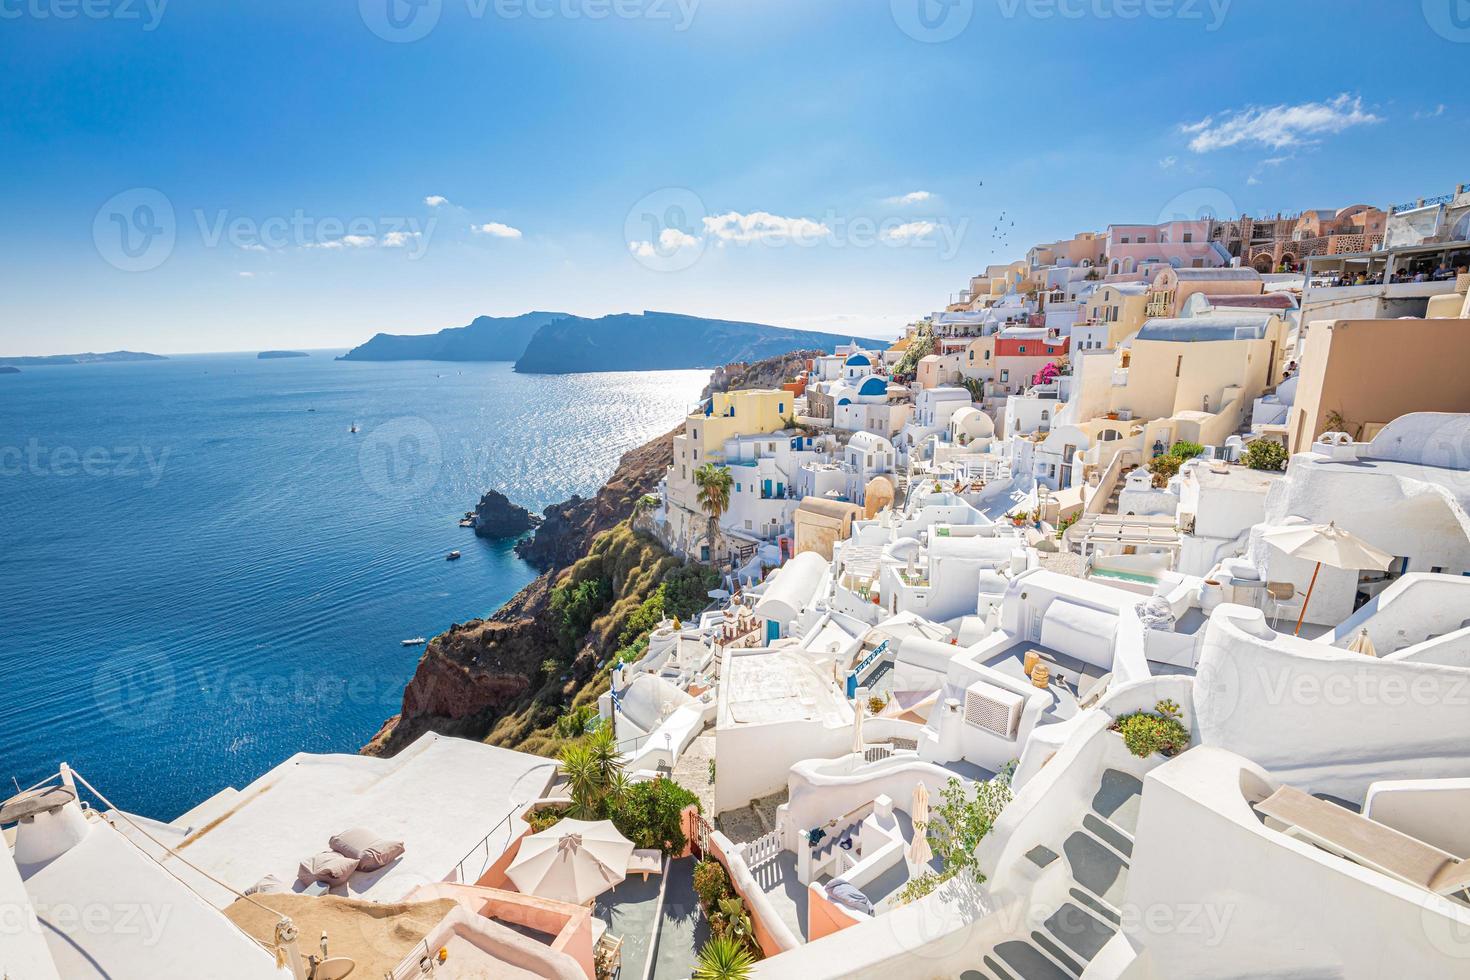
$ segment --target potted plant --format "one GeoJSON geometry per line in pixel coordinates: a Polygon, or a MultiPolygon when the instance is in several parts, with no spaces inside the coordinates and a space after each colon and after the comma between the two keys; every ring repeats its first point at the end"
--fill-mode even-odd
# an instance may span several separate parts
{"type": "Polygon", "coordinates": [[[1169,758],[1187,749],[1189,741],[1189,732],[1180,719],[1181,711],[1177,703],[1168,699],[1157,701],[1153,712],[1139,711],[1119,716],[1110,728],[1121,736],[1130,753],[1141,759],[1157,753],[1169,758]]]}

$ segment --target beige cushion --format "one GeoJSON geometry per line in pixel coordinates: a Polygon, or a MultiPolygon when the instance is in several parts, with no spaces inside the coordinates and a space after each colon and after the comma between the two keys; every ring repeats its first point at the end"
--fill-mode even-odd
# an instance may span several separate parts
{"type": "Polygon", "coordinates": [[[268,874],[246,889],[244,895],[283,893],[289,890],[276,874],[268,874]]]}
{"type": "Polygon", "coordinates": [[[387,840],[364,828],[352,828],[333,836],[328,843],[332,850],[358,862],[358,869],[367,872],[379,869],[400,857],[405,851],[404,842],[387,840]]]}
{"type": "Polygon", "coordinates": [[[301,861],[298,870],[298,881],[306,885],[320,880],[332,886],[343,885],[359,866],[359,861],[328,849],[301,861]]]}

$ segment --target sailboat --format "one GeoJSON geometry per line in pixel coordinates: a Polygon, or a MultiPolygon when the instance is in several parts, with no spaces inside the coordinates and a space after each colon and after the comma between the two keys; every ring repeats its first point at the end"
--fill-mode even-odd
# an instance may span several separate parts
{"type": "Polygon", "coordinates": [[[353,421],[349,431],[354,434],[358,433],[359,429],[355,421],[353,421]]]}

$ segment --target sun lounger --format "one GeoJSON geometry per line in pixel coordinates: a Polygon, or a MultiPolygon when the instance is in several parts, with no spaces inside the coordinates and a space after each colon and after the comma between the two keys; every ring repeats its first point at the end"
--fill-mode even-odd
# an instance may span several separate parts
{"type": "Polygon", "coordinates": [[[647,881],[649,875],[661,873],[662,869],[662,852],[656,849],[636,849],[631,853],[626,871],[629,877],[634,874],[641,874],[644,881],[647,881]]]}
{"type": "Polygon", "coordinates": [[[1470,889],[1470,860],[1464,860],[1335,804],[1315,798],[1295,788],[1284,786],[1254,806],[1257,812],[1283,825],[1286,833],[1364,866],[1445,897],[1470,889]]]}

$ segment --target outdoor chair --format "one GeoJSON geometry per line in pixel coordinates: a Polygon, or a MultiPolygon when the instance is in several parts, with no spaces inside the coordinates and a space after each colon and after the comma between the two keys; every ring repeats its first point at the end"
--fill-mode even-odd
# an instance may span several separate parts
{"type": "Polygon", "coordinates": [[[1270,605],[1273,629],[1278,624],[1282,611],[1291,604],[1296,595],[1296,590],[1294,584],[1290,582],[1266,582],[1266,595],[1270,605]]]}

